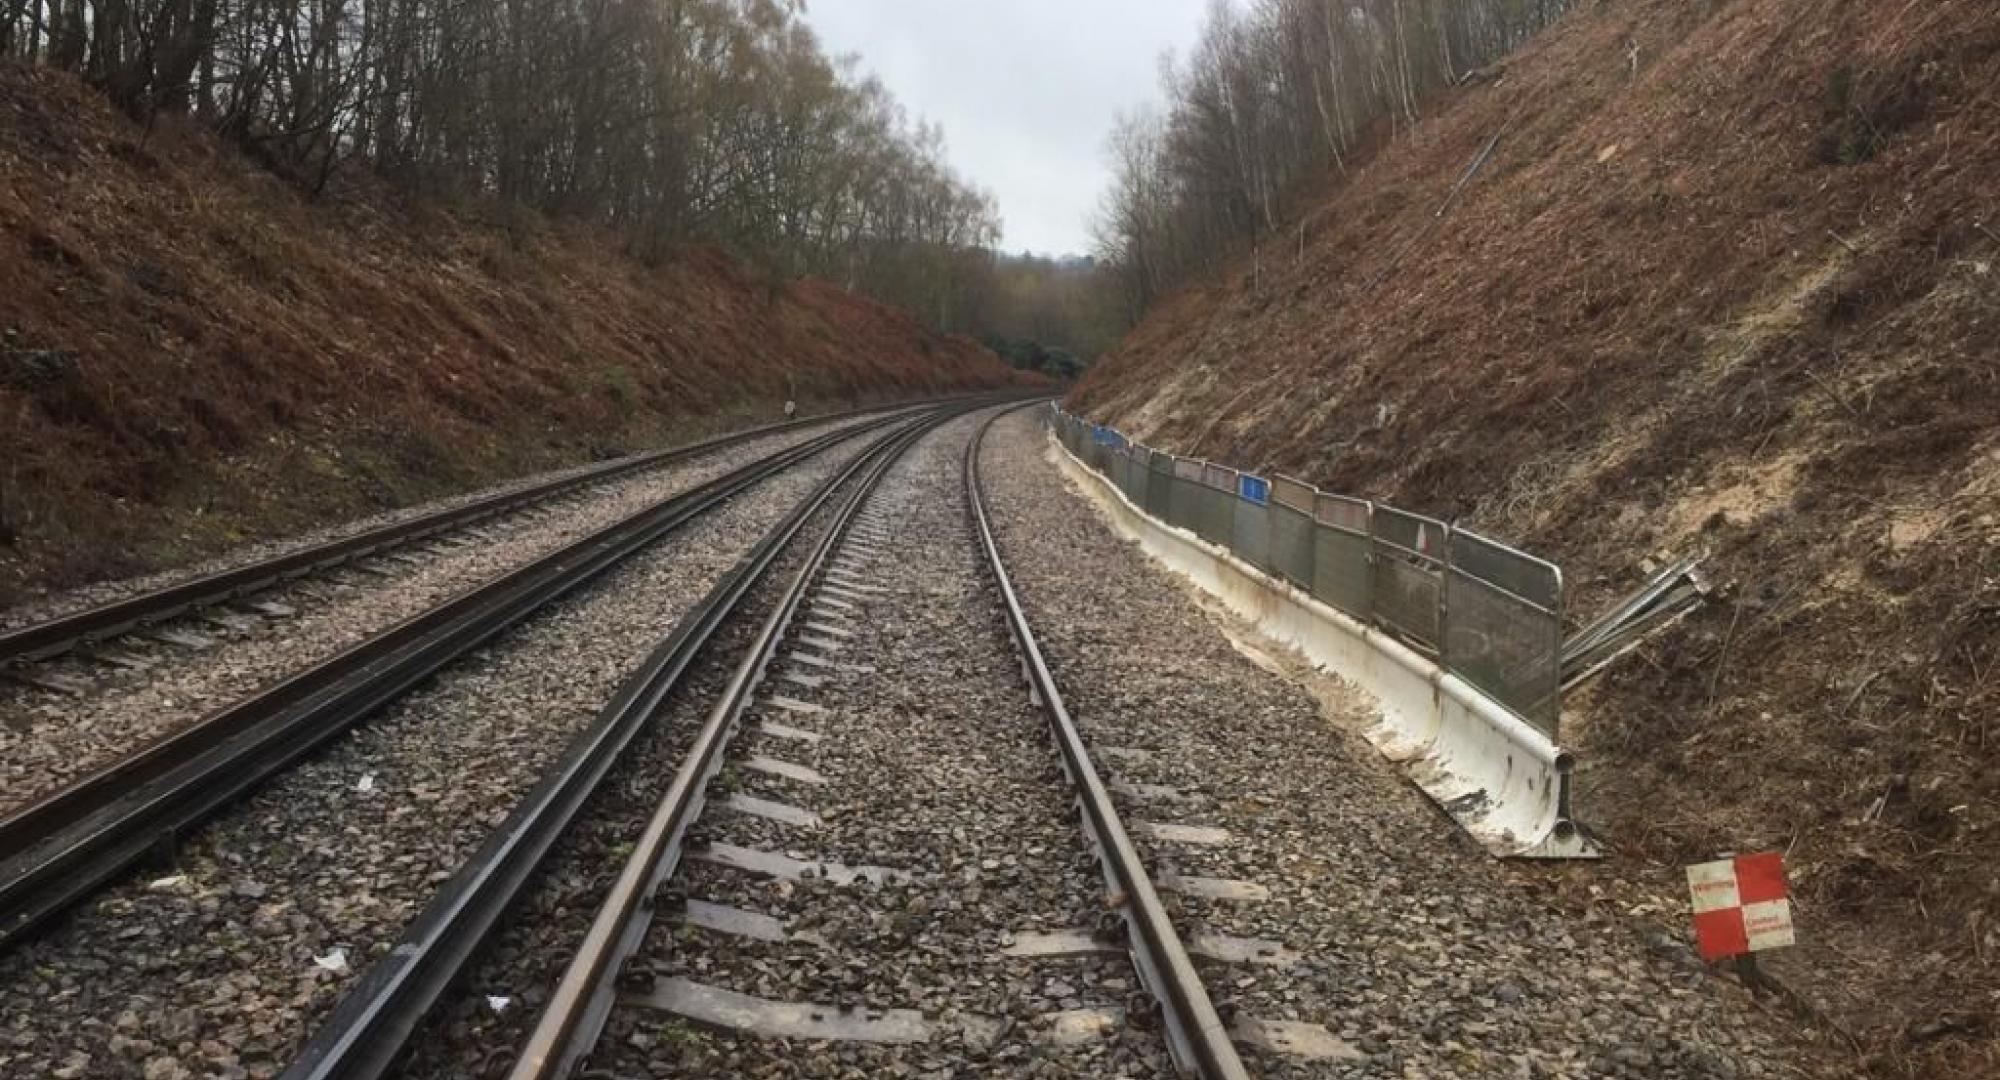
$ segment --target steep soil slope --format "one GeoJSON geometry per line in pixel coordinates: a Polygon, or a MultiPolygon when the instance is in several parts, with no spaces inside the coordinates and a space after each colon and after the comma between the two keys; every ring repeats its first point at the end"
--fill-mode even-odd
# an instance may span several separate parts
{"type": "Polygon", "coordinates": [[[810,408],[1000,384],[1016,376],[971,341],[933,336],[904,314],[814,281],[773,290],[723,254],[698,251],[658,269],[623,256],[615,238],[512,215],[504,221],[394,197],[380,185],[356,179],[315,201],[197,132],[164,123],[147,131],[114,114],[96,94],[66,77],[0,65],[0,604],[24,591],[171,563],[249,535],[274,534],[549,464],[695,436],[701,429],[772,418],[788,394],[810,408]]]}
{"type": "Polygon", "coordinates": [[[1262,260],[1166,302],[1074,392],[1081,410],[1164,447],[1282,472],[1466,522],[1562,561],[1579,618],[1631,586],[1647,556],[1705,551],[1723,591],[1701,614],[1571,699],[1565,734],[1591,764],[1582,805],[1625,858],[1561,882],[1578,896],[1601,885],[1608,914],[1653,910],[1680,930],[1678,864],[1729,850],[1787,849],[1798,893],[1803,946],[1773,963],[1844,1058],[1879,1076],[2000,1076],[2000,448],[2000,7],[1978,0],[1628,0],[1586,6],[1509,61],[1499,81],[1458,91],[1419,127],[1340,179],[1262,260]],[[1496,135],[1495,155],[1457,194],[1451,190],[1496,135]]]}

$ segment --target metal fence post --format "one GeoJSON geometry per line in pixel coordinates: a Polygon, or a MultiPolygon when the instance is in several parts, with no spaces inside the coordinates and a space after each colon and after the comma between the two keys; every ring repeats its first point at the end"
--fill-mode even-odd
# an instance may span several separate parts
{"type": "Polygon", "coordinates": [[[1375,531],[1375,505],[1371,499],[1366,505],[1366,518],[1367,536],[1365,572],[1368,602],[1367,625],[1380,629],[1382,623],[1379,612],[1378,591],[1378,557],[1374,541],[1375,531]]]}
{"type": "Polygon", "coordinates": [[[1452,523],[1446,522],[1442,541],[1442,562],[1437,593],[1437,646],[1440,659],[1445,660],[1448,670],[1447,644],[1450,640],[1450,627],[1449,584],[1452,572],[1452,523]]]}

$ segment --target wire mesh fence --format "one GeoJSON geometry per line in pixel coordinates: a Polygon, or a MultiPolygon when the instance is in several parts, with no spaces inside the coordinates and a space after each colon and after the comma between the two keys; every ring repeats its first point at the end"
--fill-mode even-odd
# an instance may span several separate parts
{"type": "Polygon", "coordinates": [[[1196,531],[1202,538],[1218,545],[1229,546],[1233,539],[1236,472],[1226,467],[1204,462],[1202,468],[1200,510],[1197,517],[1196,531]]]}
{"type": "Polygon", "coordinates": [[[1314,509],[1317,494],[1310,485],[1284,477],[1273,480],[1271,508],[1270,571],[1310,593],[1314,587],[1315,531],[1314,509]]]}
{"type": "Polygon", "coordinates": [[[1463,528],[1375,502],[1322,491],[1293,478],[1262,476],[1146,448],[1117,432],[1052,409],[1052,422],[1058,438],[1077,458],[1115,484],[1134,505],[1170,525],[1185,529],[1354,618],[1402,639],[1553,739],[1558,737],[1561,706],[1562,574],[1557,566],[1463,528]]]}
{"type": "Polygon", "coordinates": [[[1254,566],[1269,573],[1272,569],[1271,548],[1270,490],[1268,480],[1242,472],[1238,477],[1236,496],[1233,505],[1233,526],[1231,547],[1254,566]]]}

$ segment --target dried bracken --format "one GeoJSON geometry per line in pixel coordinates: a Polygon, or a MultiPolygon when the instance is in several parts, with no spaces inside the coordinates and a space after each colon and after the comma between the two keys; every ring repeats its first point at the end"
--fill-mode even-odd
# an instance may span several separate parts
{"type": "Polygon", "coordinates": [[[788,397],[809,414],[849,401],[918,396],[1009,381],[1014,373],[971,341],[930,333],[908,314],[818,280],[778,283],[718,250],[696,247],[654,266],[631,257],[616,234],[523,213],[497,225],[480,206],[425,202],[365,176],[311,201],[189,123],[169,116],[135,125],[75,78],[10,62],[0,65],[0,605],[100,577],[123,576],[519,475],[777,418],[788,397]]]}

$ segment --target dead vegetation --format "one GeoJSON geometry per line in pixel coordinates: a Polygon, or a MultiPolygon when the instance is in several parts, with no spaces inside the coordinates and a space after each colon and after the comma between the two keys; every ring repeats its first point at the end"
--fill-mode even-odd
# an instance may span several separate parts
{"type": "Polygon", "coordinates": [[[1706,550],[1723,592],[1709,607],[1571,701],[1566,732],[1589,762],[1584,805],[1626,858],[1561,882],[1563,893],[1594,903],[1583,881],[1602,885],[1679,930],[1680,864],[1730,849],[1788,851],[1801,911],[1802,946],[1767,965],[1807,1006],[1781,1015],[1811,1027],[1828,1053],[1815,1072],[1915,1078],[2000,1076],[2000,583],[2000,88],[2000,9],[1967,0],[1882,4],[1851,0],[1636,1],[1580,9],[1509,60],[1503,75],[1441,98],[1417,131],[1388,144],[1312,206],[1302,252],[1168,300],[1084,382],[1076,403],[1168,448],[1284,471],[1472,523],[1562,560],[1579,620],[1631,585],[1641,559],[1706,550]],[[1453,199],[1452,187],[1500,132],[1494,155],[1453,199]]]}
{"type": "Polygon", "coordinates": [[[616,237],[472,203],[450,208],[400,197],[383,185],[350,178],[313,200],[192,126],[165,116],[139,127],[70,76],[0,63],[0,604],[27,592],[169,565],[254,536],[278,535],[532,469],[691,438],[714,426],[774,419],[787,396],[811,410],[880,397],[930,394],[1011,380],[1005,365],[968,340],[931,335],[905,314],[813,280],[776,287],[722,254],[699,249],[655,269],[629,259],[616,237]]]}

